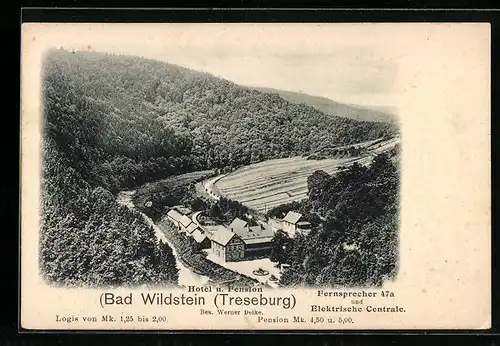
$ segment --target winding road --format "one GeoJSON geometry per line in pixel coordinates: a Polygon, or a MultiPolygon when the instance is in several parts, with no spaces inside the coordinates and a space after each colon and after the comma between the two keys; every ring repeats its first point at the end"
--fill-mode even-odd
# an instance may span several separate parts
{"type": "Polygon", "coordinates": [[[169,245],[172,250],[174,256],[176,260],[176,265],[179,270],[179,274],[178,283],[181,286],[191,286],[189,285],[201,286],[205,284],[209,281],[208,277],[197,274],[187,267],[179,260],[179,256],[175,248],[168,240],[165,236],[162,230],[158,228],[152,220],[152,219],[137,209],[133,203],[132,198],[135,192],[136,191],[123,191],[118,194],[117,199],[118,203],[138,212],[143,216],[147,223],[153,227],[156,237],[169,245]]]}

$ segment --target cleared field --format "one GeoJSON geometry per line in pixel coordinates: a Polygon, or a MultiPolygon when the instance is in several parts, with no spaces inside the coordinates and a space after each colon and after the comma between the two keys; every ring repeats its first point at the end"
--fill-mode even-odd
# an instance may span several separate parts
{"type": "Polygon", "coordinates": [[[276,206],[294,201],[299,201],[307,197],[307,177],[317,170],[322,170],[329,174],[336,172],[341,167],[346,167],[356,162],[362,165],[368,165],[376,154],[391,148],[399,142],[399,137],[385,141],[373,141],[362,143],[369,149],[370,154],[363,157],[314,160],[308,160],[304,157],[296,157],[270,160],[243,167],[229,174],[215,178],[207,184],[208,189],[219,195],[238,201],[251,208],[260,212],[264,212],[276,206]]]}
{"type": "Polygon", "coordinates": [[[303,157],[288,158],[271,160],[243,167],[217,180],[214,187],[224,196],[231,199],[236,200],[253,209],[263,212],[281,204],[297,201],[306,198],[307,194],[307,177],[317,170],[322,170],[330,174],[336,171],[340,167],[353,162],[357,159],[340,159],[308,160],[303,157]]]}

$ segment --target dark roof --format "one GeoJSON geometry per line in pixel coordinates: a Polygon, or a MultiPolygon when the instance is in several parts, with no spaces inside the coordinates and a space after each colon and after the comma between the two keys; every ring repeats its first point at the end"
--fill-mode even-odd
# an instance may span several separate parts
{"type": "Polygon", "coordinates": [[[211,240],[221,245],[226,246],[228,243],[236,234],[232,232],[224,227],[220,226],[218,229],[213,235],[211,240]]]}
{"type": "Polygon", "coordinates": [[[272,241],[273,237],[261,237],[263,238],[247,239],[243,240],[246,245],[256,244],[269,243],[272,241]]]}
{"type": "Polygon", "coordinates": [[[296,224],[300,219],[302,216],[302,214],[296,212],[290,211],[289,211],[283,220],[284,221],[288,222],[292,224],[296,224]]]}
{"type": "Polygon", "coordinates": [[[256,226],[245,227],[233,230],[243,241],[244,243],[248,244],[252,244],[264,242],[269,242],[274,237],[274,233],[272,229],[260,225],[256,226]]]}
{"type": "Polygon", "coordinates": [[[229,226],[230,229],[239,229],[247,226],[248,224],[247,222],[241,219],[237,218],[235,218],[231,223],[229,226]]]}

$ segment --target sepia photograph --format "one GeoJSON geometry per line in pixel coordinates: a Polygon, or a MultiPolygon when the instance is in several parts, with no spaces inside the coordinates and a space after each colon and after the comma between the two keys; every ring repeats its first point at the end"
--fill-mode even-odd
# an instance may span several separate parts
{"type": "Polygon", "coordinates": [[[378,286],[397,275],[399,215],[399,133],[397,115],[391,104],[369,103],[391,98],[390,90],[398,69],[394,64],[382,62],[383,53],[368,45],[359,47],[334,46],[329,54],[281,49],[279,54],[267,52],[245,54],[243,59],[235,59],[239,47],[228,45],[227,50],[217,49],[215,58],[204,46],[191,45],[172,52],[166,46],[163,60],[149,59],[144,50],[127,54],[74,47],[62,47],[45,52],[42,73],[43,100],[42,213],[40,252],[40,272],[49,283],[75,286],[201,284],[284,287],[297,286],[378,286]],[[231,71],[244,70],[247,63],[257,63],[265,67],[261,78],[231,71]],[[303,74],[309,69],[307,83],[297,84],[297,72],[303,74]],[[171,54],[181,61],[186,53],[185,66],[168,62],[171,54]],[[329,60],[338,60],[344,68],[328,69],[329,60]],[[319,62],[325,71],[317,71],[319,62]],[[365,101],[361,106],[350,102],[365,101]],[[339,87],[330,87],[335,80],[339,87]]]}
{"type": "MultiPolygon", "coordinates": [[[[476,131],[455,114],[452,120],[426,109],[440,110],[439,96],[416,81],[420,74],[407,69],[426,55],[429,62],[452,54],[439,45],[448,32],[442,26],[402,25],[401,35],[389,24],[94,24],[24,24],[23,146],[24,222],[22,238],[23,275],[59,297],[97,292],[97,300],[85,303],[96,308],[120,305],[196,305],[198,317],[175,324],[165,322],[169,328],[198,326],[200,315],[245,315],[244,319],[220,323],[219,328],[231,328],[268,322],[264,328],[332,328],[334,323],[357,328],[382,316],[410,314],[409,301],[419,302],[408,286],[426,296],[442,284],[414,287],[419,272],[441,279],[458,272],[452,268],[446,273],[436,268],[455,259],[458,253],[486,252],[488,229],[483,227],[472,250],[449,239],[471,239],[463,233],[454,236],[452,230],[461,220],[440,211],[444,208],[467,207],[449,192],[459,185],[443,168],[461,167],[446,144],[448,130],[433,122],[441,121],[461,132],[456,150],[464,156],[465,134],[488,140],[483,126],[476,131]],[[298,304],[307,317],[273,316],[258,306],[275,305],[290,311],[298,304]],[[310,312],[354,312],[350,315],[310,317],[310,312]],[[334,296],[344,302],[339,306],[323,305],[334,296]],[[234,305],[253,306],[254,310],[230,310],[234,305]],[[258,315],[256,322],[248,322],[246,315],[258,315]],[[371,298],[380,299],[384,304],[366,303],[371,298]],[[217,309],[207,308],[212,298],[217,309]],[[405,174],[408,188],[401,190],[405,174]],[[364,324],[356,314],[367,316],[364,324]],[[433,153],[442,155],[438,164],[433,153]]],[[[49,315],[54,324],[79,321],[77,312],[49,315]]],[[[148,322],[155,318],[134,315],[129,323],[148,322]]],[[[463,212],[465,229],[471,232],[473,220],[463,212]]],[[[483,38],[480,28],[472,27],[471,37],[483,38]]],[[[487,272],[476,273],[478,283],[487,281],[487,272]]],[[[475,206],[484,210],[484,193],[475,206]]],[[[478,119],[490,116],[478,107],[478,119]]],[[[476,257],[479,267],[490,259],[476,257]]],[[[94,323],[110,321],[96,316],[94,323]]],[[[468,27],[458,27],[457,32],[468,32],[468,27]]],[[[60,303],[67,312],[71,303],[60,303]]],[[[488,173],[485,165],[478,174],[488,173]]]]}

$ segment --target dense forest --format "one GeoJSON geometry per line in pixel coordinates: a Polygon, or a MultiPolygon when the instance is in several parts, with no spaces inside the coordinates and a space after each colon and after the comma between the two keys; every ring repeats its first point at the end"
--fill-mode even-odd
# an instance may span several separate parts
{"type": "Polygon", "coordinates": [[[308,200],[291,206],[309,216],[314,215],[324,221],[314,224],[311,233],[306,236],[298,236],[292,239],[282,232],[277,233],[273,241],[273,250],[271,259],[280,263],[287,263],[291,265],[283,274],[280,281],[281,286],[321,286],[334,287],[379,286],[386,280],[394,278],[397,272],[398,255],[399,207],[399,170],[397,150],[376,156],[370,166],[366,167],[356,164],[331,176],[321,170],[308,177],[308,200]]]}
{"type": "Polygon", "coordinates": [[[257,87],[254,89],[265,92],[277,94],[285,100],[295,103],[308,105],[324,113],[356,120],[361,121],[379,121],[393,123],[397,123],[397,116],[393,115],[396,113],[394,109],[385,108],[381,110],[373,109],[374,108],[369,109],[355,105],[349,105],[336,102],[328,98],[310,95],[302,93],[269,88],[261,88],[257,87]]]}
{"type": "Polygon", "coordinates": [[[70,166],[66,157],[67,153],[50,138],[45,138],[42,189],[42,207],[40,249],[40,264],[43,277],[51,283],[69,286],[123,286],[176,284],[178,277],[178,273],[172,251],[168,245],[157,241],[151,226],[147,225],[141,215],[117,204],[114,196],[107,190],[101,187],[92,187],[85,181],[80,173],[70,166]]]}
{"type": "Polygon", "coordinates": [[[56,50],[48,52],[44,64],[47,106],[57,109],[62,116],[56,119],[48,115],[49,131],[68,147],[75,166],[80,166],[89,180],[114,192],[123,187],[132,187],[163,176],[205,169],[235,167],[271,158],[308,154],[325,145],[350,144],[394,134],[397,130],[396,126],[384,123],[360,122],[325,114],[310,107],[287,102],[278,96],[245,88],[207,74],[156,61],[136,57],[88,52],[71,52],[56,50]],[[80,150],[82,142],[89,144],[80,150]],[[69,104],[64,100],[75,100],[69,104]]]}
{"type": "Polygon", "coordinates": [[[41,245],[40,260],[42,272],[49,281],[66,285],[108,285],[174,283],[178,275],[173,256],[168,246],[157,242],[152,230],[140,216],[115,203],[115,194],[120,190],[172,175],[206,169],[233,167],[270,158],[310,153],[324,143],[348,144],[394,134],[397,130],[393,124],[359,122],[324,114],[310,107],[287,102],[278,96],[247,89],[209,75],[160,62],[141,58],[89,52],[70,52],[60,49],[48,51],[43,62],[43,103],[44,107],[43,146],[41,245]]]}

